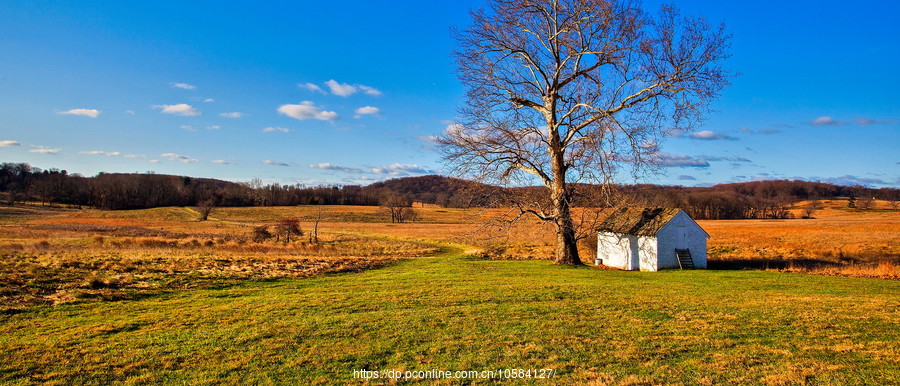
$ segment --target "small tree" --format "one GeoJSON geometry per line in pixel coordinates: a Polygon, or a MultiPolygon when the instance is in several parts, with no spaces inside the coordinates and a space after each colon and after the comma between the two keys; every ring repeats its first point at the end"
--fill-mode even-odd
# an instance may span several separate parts
{"type": "Polygon", "coordinates": [[[321,208],[318,208],[316,216],[314,223],[314,227],[312,232],[309,235],[309,242],[311,243],[318,244],[318,228],[321,217],[321,212],[322,212],[321,208]]]}
{"type": "Polygon", "coordinates": [[[819,200],[815,199],[812,199],[803,207],[803,211],[805,215],[805,218],[812,218],[812,215],[821,208],[821,204],[819,200]]]}
{"type": "Polygon", "coordinates": [[[856,208],[857,205],[856,204],[857,200],[855,196],[850,196],[848,200],[848,208],[856,208]]]}
{"type": "Polygon", "coordinates": [[[874,206],[874,198],[867,196],[860,199],[856,202],[856,206],[858,209],[865,210],[869,210],[873,208],[874,206]]]}
{"type": "Polygon", "coordinates": [[[208,220],[209,215],[210,215],[215,207],[215,200],[211,199],[207,199],[199,203],[196,210],[199,214],[199,221],[204,221],[208,220]]]}
{"type": "Polygon", "coordinates": [[[398,223],[402,223],[405,221],[415,222],[418,218],[419,213],[414,208],[410,207],[401,207],[398,212],[397,217],[398,223]]]}
{"type": "Polygon", "coordinates": [[[269,231],[269,225],[261,225],[263,226],[254,227],[253,231],[252,238],[254,242],[263,242],[275,236],[269,231]]]}
{"type": "Polygon", "coordinates": [[[291,235],[301,236],[304,234],[301,230],[299,220],[295,218],[289,219],[284,219],[280,221],[276,224],[276,233],[277,241],[282,235],[284,243],[289,243],[291,235]]]}
{"type": "Polygon", "coordinates": [[[389,192],[384,195],[380,201],[380,205],[383,209],[390,217],[392,223],[402,223],[405,221],[415,221],[418,216],[418,212],[411,207],[411,202],[404,197],[392,192],[389,192]]]}

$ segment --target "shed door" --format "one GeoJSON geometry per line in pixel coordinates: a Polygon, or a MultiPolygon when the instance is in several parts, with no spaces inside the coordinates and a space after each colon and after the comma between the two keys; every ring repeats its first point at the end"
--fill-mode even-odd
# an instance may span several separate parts
{"type": "Polygon", "coordinates": [[[675,243],[675,249],[687,249],[687,235],[686,226],[676,226],[675,243]]]}

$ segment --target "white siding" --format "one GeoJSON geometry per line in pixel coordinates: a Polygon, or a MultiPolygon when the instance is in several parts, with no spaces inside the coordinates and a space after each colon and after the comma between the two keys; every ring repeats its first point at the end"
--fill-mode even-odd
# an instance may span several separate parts
{"type": "Polygon", "coordinates": [[[611,233],[601,233],[598,235],[597,258],[600,263],[608,266],[625,270],[630,270],[655,271],[656,267],[657,247],[656,238],[650,237],[631,235],[623,235],[611,233]]]}
{"type": "Polygon", "coordinates": [[[689,217],[685,212],[681,211],[657,233],[659,261],[658,266],[659,269],[673,268],[680,268],[675,253],[679,227],[683,227],[686,234],[685,241],[685,247],[690,250],[695,267],[703,269],[707,268],[707,235],[694,220],[689,217]]]}
{"type": "Polygon", "coordinates": [[[625,270],[657,271],[661,269],[680,268],[675,252],[680,231],[684,233],[684,246],[690,250],[695,267],[703,269],[707,268],[707,240],[708,236],[699,225],[684,212],[680,211],[677,215],[658,231],[656,237],[617,234],[606,232],[598,233],[597,255],[598,263],[625,270]]]}

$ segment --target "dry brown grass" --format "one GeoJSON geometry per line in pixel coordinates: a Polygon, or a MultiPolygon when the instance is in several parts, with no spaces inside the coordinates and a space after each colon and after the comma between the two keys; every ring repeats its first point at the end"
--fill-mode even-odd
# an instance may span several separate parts
{"type": "Polygon", "coordinates": [[[718,262],[721,267],[742,267],[856,276],[898,278],[896,271],[881,263],[896,264],[900,259],[900,213],[892,211],[852,211],[830,208],[815,213],[813,219],[767,220],[738,220],[698,221],[712,235],[709,243],[710,263],[718,262]]]}
{"type": "MultiPolygon", "coordinates": [[[[171,208],[123,212],[41,210],[33,208],[23,211],[16,208],[0,207],[0,300],[3,304],[2,310],[12,310],[34,304],[57,304],[88,299],[112,300],[133,297],[164,290],[226,285],[241,280],[308,276],[331,272],[354,271],[380,266],[398,259],[425,256],[436,251],[434,247],[422,243],[361,234],[348,234],[337,231],[320,231],[318,243],[309,243],[304,236],[290,243],[270,241],[258,243],[249,241],[251,224],[225,221],[196,222],[180,215],[183,209],[171,208]],[[26,213],[29,217],[24,221],[9,212],[26,213]]],[[[269,222],[268,215],[252,224],[269,222]]],[[[269,215],[277,219],[281,212],[271,211],[269,215]]]]}
{"type": "MultiPolygon", "coordinates": [[[[218,208],[210,221],[198,222],[193,212],[183,208],[161,208],[133,211],[107,211],[28,207],[0,207],[0,298],[9,308],[36,303],[59,303],[85,298],[112,299],[140,295],[146,291],[221,285],[239,280],[302,276],[375,267],[400,258],[423,256],[436,251],[431,245],[448,242],[470,246],[467,252],[502,259],[549,259],[554,251],[553,227],[533,220],[523,221],[508,229],[482,224],[504,210],[471,210],[419,207],[420,220],[414,223],[391,224],[376,207],[333,206],[329,207],[218,208]],[[308,232],[319,209],[323,210],[318,244],[309,243],[305,236],[289,244],[273,242],[255,243],[249,238],[253,226],[274,223],[285,218],[300,218],[303,229],[308,232]]],[[[825,203],[831,207],[816,212],[813,219],[699,221],[710,234],[710,264],[712,268],[736,269],[764,269],[832,275],[897,278],[900,259],[900,211],[854,211],[841,207],[841,202],[825,203]]],[[[595,248],[588,238],[580,247],[585,262],[592,260],[595,248]]]]}
{"type": "Polygon", "coordinates": [[[835,276],[844,276],[865,277],[891,279],[900,279],[900,270],[894,262],[888,261],[880,261],[882,262],[836,265],[800,266],[791,264],[781,271],[789,272],[808,273],[835,276]]]}

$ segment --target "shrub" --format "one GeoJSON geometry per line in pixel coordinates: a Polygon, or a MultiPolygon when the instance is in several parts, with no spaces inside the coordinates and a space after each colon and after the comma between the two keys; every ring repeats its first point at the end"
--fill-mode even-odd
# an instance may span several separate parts
{"type": "Polygon", "coordinates": [[[266,225],[261,225],[263,226],[254,227],[252,234],[252,240],[255,242],[263,242],[275,236],[269,231],[269,227],[266,225]]]}

